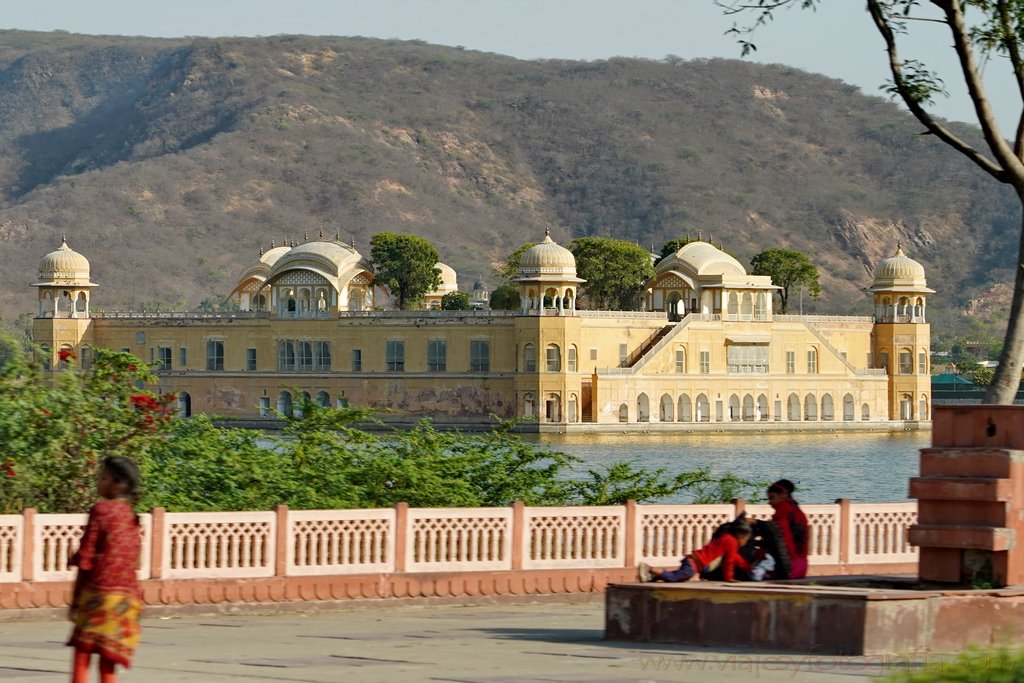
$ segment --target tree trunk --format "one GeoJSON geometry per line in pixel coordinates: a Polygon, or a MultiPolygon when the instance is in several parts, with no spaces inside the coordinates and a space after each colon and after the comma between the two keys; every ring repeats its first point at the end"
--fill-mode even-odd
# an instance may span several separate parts
{"type": "Polygon", "coordinates": [[[1024,358],[1024,299],[1024,188],[1018,188],[1017,192],[1022,208],[1022,221],[1015,277],[1015,285],[1004,343],[997,368],[982,403],[1008,405],[1013,403],[1021,382],[1021,365],[1024,358]]]}

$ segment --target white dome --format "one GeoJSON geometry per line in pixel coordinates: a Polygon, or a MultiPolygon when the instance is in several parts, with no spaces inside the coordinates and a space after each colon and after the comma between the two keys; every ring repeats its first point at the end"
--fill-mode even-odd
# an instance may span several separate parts
{"type": "Polygon", "coordinates": [[[90,263],[84,256],[73,250],[67,245],[66,238],[62,238],[62,243],[58,249],[45,255],[40,262],[38,273],[38,280],[43,283],[59,280],[64,284],[89,284],[90,272],[90,263]]]}
{"type": "Polygon", "coordinates": [[[918,262],[906,256],[901,245],[894,256],[884,260],[878,265],[875,271],[871,291],[893,289],[915,291],[933,291],[928,289],[924,267],[918,262]]]}
{"type": "Polygon", "coordinates": [[[532,247],[524,252],[520,259],[520,280],[533,279],[546,276],[566,277],[575,278],[576,274],[576,265],[575,258],[569,250],[557,244],[546,234],[543,242],[532,247]]]}

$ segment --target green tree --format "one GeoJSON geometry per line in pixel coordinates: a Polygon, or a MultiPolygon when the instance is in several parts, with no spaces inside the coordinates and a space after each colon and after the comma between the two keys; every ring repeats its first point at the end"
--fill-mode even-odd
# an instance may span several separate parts
{"type": "MultiPolygon", "coordinates": [[[[1003,134],[987,94],[984,68],[993,60],[1009,65],[1018,94],[1024,104],[1024,3],[1020,0],[866,0],[867,11],[884,44],[892,79],[886,89],[894,97],[902,101],[927,132],[961,154],[996,181],[1011,186],[1024,210],[1024,116],[1018,115],[1012,141],[1003,134]],[[976,145],[958,135],[929,111],[928,107],[936,94],[945,94],[945,84],[924,62],[902,57],[898,45],[917,38],[916,32],[932,31],[936,25],[943,25],[948,32],[945,37],[927,38],[951,48],[958,63],[966,94],[971,99],[984,144],[976,145]]],[[[1004,343],[995,374],[983,400],[987,403],[1012,404],[1018,390],[1024,359],[1024,214],[1022,210],[1015,271],[1015,285],[1004,343]]],[[[776,11],[793,7],[814,8],[820,0],[721,0],[717,2],[728,14],[752,13],[753,20],[746,26],[734,25],[744,55],[757,48],[747,37],[757,27],[770,21],[776,11]]]]}
{"type": "Polygon", "coordinates": [[[440,304],[442,310],[471,310],[469,293],[459,291],[455,291],[443,294],[440,304]]]}
{"type": "Polygon", "coordinates": [[[20,342],[4,339],[5,361],[0,369],[0,441],[4,442],[3,474],[0,478],[0,512],[15,512],[30,505],[44,512],[83,512],[95,498],[94,483],[98,463],[104,456],[123,455],[143,461],[171,427],[175,397],[171,394],[160,396],[136,386],[157,381],[141,361],[130,354],[97,349],[89,370],[80,369],[73,354],[61,351],[62,372],[51,374],[42,370],[40,364],[22,350],[20,342]]]}
{"type": "Polygon", "coordinates": [[[773,283],[781,288],[778,292],[780,300],[779,313],[785,313],[788,308],[789,294],[791,286],[804,287],[815,297],[820,295],[820,287],[818,279],[818,270],[802,252],[788,249],[769,249],[754,256],[751,260],[752,274],[770,276],[773,283]]]}
{"type": "Polygon", "coordinates": [[[611,310],[630,310],[634,308],[637,297],[655,273],[646,249],[628,241],[595,237],[574,239],[568,246],[576,260],[577,275],[587,281],[581,286],[588,297],[593,308],[611,310]]]}
{"type": "Polygon", "coordinates": [[[396,301],[397,309],[408,310],[417,306],[425,294],[439,287],[441,283],[441,271],[436,266],[440,258],[438,251],[429,241],[415,235],[387,233],[378,233],[371,238],[371,262],[374,272],[375,283],[386,287],[396,301]]]}
{"type": "Polygon", "coordinates": [[[969,379],[975,384],[981,386],[988,386],[992,380],[995,371],[991,368],[981,367],[979,363],[978,366],[970,372],[969,379]]]}
{"type": "Polygon", "coordinates": [[[489,303],[491,310],[515,310],[519,309],[521,304],[519,287],[514,284],[508,283],[501,285],[491,292],[489,303]]]}

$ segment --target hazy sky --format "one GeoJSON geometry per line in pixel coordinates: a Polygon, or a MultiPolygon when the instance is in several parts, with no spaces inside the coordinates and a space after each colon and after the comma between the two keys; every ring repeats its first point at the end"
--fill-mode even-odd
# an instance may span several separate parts
{"type": "MultiPolygon", "coordinates": [[[[709,57],[740,57],[734,38],[722,34],[733,24],[710,0],[181,0],[170,2],[148,0],[54,0],[33,2],[10,0],[0,14],[0,27],[36,30],[61,29],[79,33],[160,36],[253,36],[285,33],[415,39],[526,58],[600,59],[615,56],[661,58],[670,53],[686,58],[709,57]]],[[[754,61],[788,64],[857,84],[867,94],[879,94],[887,75],[883,45],[860,0],[824,0],[818,12],[794,10],[782,13],[755,37],[759,48],[754,61]]],[[[962,91],[944,26],[922,23],[914,26],[930,35],[905,49],[905,54],[939,66],[950,93],[962,91]]],[[[1009,134],[1021,107],[1007,80],[1000,89],[995,82],[988,86],[1009,134]]],[[[967,98],[939,98],[935,106],[940,115],[957,120],[972,120],[967,98]]],[[[991,64],[988,69],[995,74],[999,64],[991,64]]]]}

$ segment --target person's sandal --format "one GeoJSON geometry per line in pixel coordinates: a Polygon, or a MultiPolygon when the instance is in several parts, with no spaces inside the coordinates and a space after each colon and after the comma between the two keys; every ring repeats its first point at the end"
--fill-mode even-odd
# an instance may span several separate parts
{"type": "Polygon", "coordinates": [[[647,563],[641,562],[638,566],[637,570],[638,580],[642,583],[652,582],[654,578],[649,566],[647,563]]]}

